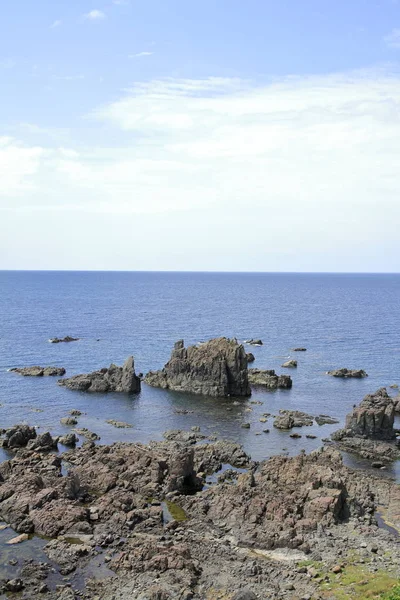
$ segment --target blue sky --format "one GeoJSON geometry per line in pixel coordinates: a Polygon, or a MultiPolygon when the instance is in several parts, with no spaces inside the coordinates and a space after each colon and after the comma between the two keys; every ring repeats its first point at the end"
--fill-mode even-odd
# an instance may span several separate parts
{"type": "Polygon", "coordinates": [[[270,1],[204,0],[200,3],[177,0],[43,1],[17,0],[0,8],[0,268],[153,269],[357,271],[398,271],[400,204],[400,5],[397,0],[304,0],[270,1]]]}

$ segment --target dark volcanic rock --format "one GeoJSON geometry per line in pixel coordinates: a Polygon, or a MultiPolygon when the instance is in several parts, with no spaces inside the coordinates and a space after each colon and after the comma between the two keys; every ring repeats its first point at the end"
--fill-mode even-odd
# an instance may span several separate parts
{"type": "Polygon", "coordinates": [[[63,376],[66,372],[65,368],[55,367],[49,367],[31,366],[33,367],[15,368],[10,369],[11,372],[17,373],[23,376],[31,376],[35,377],[48,376],[63,376]]]}
{"type": "Polygon", "coordinates": [[[255,361],[255,357],[253,353],[249,352],[250,353],[246,353],[248,363],[254,362],[255,361]]]}
{"type": "Polygon", "coordinates": [[[54,344],[59,343],[67,343],[77,341],[79,341],[79,338],[75,338],[68,336],[67,336],[63,338],[51,338],[49,341],[49,342],[54,344]]]}
{"type": "Polygon", "coordinates": [[[217,397],[238,396],[249,396],[251,392],[248,379],[247,358],[244,348],[235,339],[217,338],[196,346],[191,346],[186,349],[183,340],[176,342],[169,361],[162,370],[148,373],[144,379],[147,384],[156,387],[217,397]]]}
{"type": "Polygon", "coordinates": [[[292,387],[292,380],[290,376],[286,375],[276,375],[275,371],[273,370],[249,369],[248,376],[249,381],[251,385],[267,387],[266,388],[270,389],[276,389],[280,388],[284,389],[288,389],[292,387]]]}
{"type": "Polygon", "coordinates": [[[111,366],[89,374],[77,375],[70,378],[62,379],[58,381],[59,385],[67,387],[69,389],[78,391],[99,392],[103,393],[108,392],[115,392],[136,393],[140,392],[140,379],[135,373],[133,356],[126,360],[122,368],[113,364],[111,366]]]}
{"type": "Polygon", "coordinates": [[[328,371],[327,374],[334,377],[343,378],[361,378],[368,377],[368,374],[363,370],[350,370],[346,368],[342,368],[336,370],[328,371]]]}

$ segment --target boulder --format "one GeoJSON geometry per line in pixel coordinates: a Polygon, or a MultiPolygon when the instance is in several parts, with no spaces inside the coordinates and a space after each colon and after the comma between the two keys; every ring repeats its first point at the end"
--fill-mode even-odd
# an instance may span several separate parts
{"type": "Polygon", "coordinates": [[[134,360],[131,355],[126,361],[122,367],[112,364],[107,368],[87,374],[78,375],[68,378],[59,380],[58,384],[72,390],[78,391],[97,392],[101,393],[112,392],[139,393],[141,387],[140,378],[136,375],[134,365],[134,360]]]}
{"type": "Polygon", "coordinates": [[[284,389],[288,389],[292,387],[292,380],[290,376],[286,375],[276,375],[275,370],[267,370],[255,369],[253,368],[248,370],[248,378],[251,385],[267,387],[266,388],[270,389],[276,389],[280,388],[284,389]]]}
{"type": "Polygon", "coordinates": [[[58,442],[63,445],[69,447],[75,447],[76,444],[79,440],[77,436],[73,433],[69,433],[64,436],[59,437],[58,442]]]}
{"type": "Polygon", "coordinates": [[[284,368],[297,368],[298,364],[296,360],[288,360],[288,361],[282,364],[281,366],[284,368]]]}
{"type": "Polygon", "coordinates": [[[9,429],[5,431],[4,437],[2,445],[6,448],[15,449],[21,448],[27,446],[28,442],[36,438],[37,434],[35,428],[24,424],[16,425],[9,429]]]}
{"type": "Polygon", "coordinates": [[[313,423],[313,416],[303,412],[297,411],[284,410],[280,409],[280,414],[274,421],[273,426],[279,429],[290,429],[293,427],[311,426],[313,423]]]}
{"type": "Polygon", "coordinates": [[[60,419],[60,423],[63,425],[68,426],[73,426],[78,424],[78,422],[76,418],[71,416],[69,417],[64,417],[60,419]]]}
{"type": "Polygon", "coordinates": [[[31,366],[33,367],[13,368],[9,370],[25,377],[30,376],[34,377],[51,376],[60,376],[58,377],[64,376],[66,372],[65,368],[57,367],[49,367],[31,366]]]}
{"type": "Polygon", "coordinates": [[[255,361],[255,357],[253,353],[249,352],[250,353],[246,353],[248,363],[254,362],[255,361]]]}
{"type": "Polygon", "coordinates": [[[342,369],[332,370],[327,372],[327,374],[334,377],[343,378],[361,378],[368,377],[368,374],[363,370],[362,369],[358,370],[350,370],[346,368],[340,368],[342,369]]]}
{"type": "Polygon", "coordinates": [[[70,336],[67,336],[63,338],[58,338],[58,337],[49,339],[49,342],[54,344],[59,343],[67,343],[77,341],[79,341],[79,338],[74,338],[70,336]]]}
{"type": "Polygon", "coordinates": [[[45,452],[49,452],[57,449],[57,439],[53,439],[49,432],[44,432],[46,433],[41,434],[34,439],[30,440],[27,445],[27,450],[33,450],[45,452]]]}
{"type": "Polygon", "coordinates": [[[240,396],[249,396],[251,392],[248,379],[247,357],[244,348],[235,339],[217,338],[202,344],[185,348],[183,340],[176,342],[169,361],[162,370],[147,373],[144,381],[150,386],[217,397],[240,396]]]}

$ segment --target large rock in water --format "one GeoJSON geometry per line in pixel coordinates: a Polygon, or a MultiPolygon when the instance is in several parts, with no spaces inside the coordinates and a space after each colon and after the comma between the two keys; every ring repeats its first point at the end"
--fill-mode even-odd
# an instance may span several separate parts
{"type": "Polygon", "coordinates": [[[361,378],[368,377],[368,374],[363,370],[362,369],[350,370],[346,368],[343,368],[335,370],[329,371],[328,370],[327,374],[334,377],[341,378],[361,378]]]}
{"type": "Polygon", "coordinates": [[[126,361],[122,367],[112,364],[108,369],[106,368],[87,374],[72,376],[74,377],[59,380],[58,384],[76,391],[98,392],[102,393],[109,392],[115,392],[136,393],[140,392],[141,384],[140,378],[136,375],[134,365],[134,360],[131,355],[126,361]]]}
{"type": "Polygon", "coordinates": [[[59,377],[63,376],[66,372],[65,368],[59,367],[49,367],[31,366],[33,367],[14,368],[10,369],[10,372],[14,372],[23,376],[27,377],[32,376],[32,377],[53,376],[59,376],[59,377]]]}
{"type": "Polygon", "coordinates": [[[249,370],[249,381],[251,385],[258,386],[262,386],[268,389],[290,389],[292,386],[292,380],[290,376],[286,375],[277,375],[274,370],[264,370],[254,368],[249,370]]]}
{"type": "Polygon", "coordinates": [[[202,344],[185,348],[183,340],[176,342],[170,359],[162,370],[147,373],[144,381],[149,385],[156,387],[217,397],[238,396],[249,396],[251,392],[248,379],[247,357],[244,348],[235,339],[217,338],[202,344]]]}
{"type": "Polygon", "coordinates": [[[364,436],[371,439],[386,440],[390,440],[395,439],[394,423],[395,405],[392,397],[388,395],[386,388],[382,388],[373,394],[369,394],[363,399],[359,406],[354,408],[352,412],[346,418],[346,429],[351,431],[354,436],[364,436]]]}

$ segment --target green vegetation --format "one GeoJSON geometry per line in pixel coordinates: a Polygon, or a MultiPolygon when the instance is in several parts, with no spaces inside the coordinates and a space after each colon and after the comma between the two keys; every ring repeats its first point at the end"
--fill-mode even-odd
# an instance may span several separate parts
{"type": "Polygon", "coordinates": [[[321,589],[324,598],[335,598],[335,600],[365,600],[369,599],[400,600],[400,588],[398,585],[398,579],[384,571],[370,572],[365,565],[347,565],[339,575],[331,573],[325,573],[329,580],[321,583],[321,589]]]}
{"type": "Polygon", "coordinates": [[[392,590],[381,595],[381,599],[384,600],[400,600],[400,583],[398,583],[392,590]]]}
{"type": "Polygon", "coordinates": [[[166,501],[165,504],[168,511],[172,518],[176,521],[180,522],[184,521],[188,519],[188,517],[184,510],[174,502],[166,501]]]}

